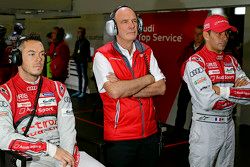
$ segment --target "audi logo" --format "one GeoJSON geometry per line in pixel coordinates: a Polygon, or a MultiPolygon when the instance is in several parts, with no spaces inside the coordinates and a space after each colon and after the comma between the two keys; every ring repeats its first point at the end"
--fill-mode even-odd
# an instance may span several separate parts
{"type": "Polygon", "coordinates": [[[201,67],[200,67],[198,68],[197,68],[190,72],[190,76],[192,77],[198,74],[203,72],[205,70],[201,67]]]}

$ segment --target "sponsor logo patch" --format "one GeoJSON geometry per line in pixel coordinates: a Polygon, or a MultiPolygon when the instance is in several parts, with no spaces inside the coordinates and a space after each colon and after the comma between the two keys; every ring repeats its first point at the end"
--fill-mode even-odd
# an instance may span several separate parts
{"type": "Polygon", "coordinates": [[[73,109],[64,108],[63,107],[61,111],[62,113],[63,118],[64,117],[69,116],[73,116],[74,114],[73,113],[73,109]]]}
{"type": "Polygon", "coordinates": [[[205,65],[209,68],[207,69],[213,69],[218,68],[217,64],[214,62],[210,63],[208,63],[205,65]]]}
{"type": "Polygon", "coordinates": [[[27,89],[27,91],[32,91],[37,90],[37,86],[28,86],[27,89]]]}
{"type": "Polygon", "coordinates": [[[235,72],[234,73],[234,68],[232,67],[224,67],[225,74],[234,74],[235,72]]]}
{"type": "Polygon", "coordinates": [[[206,79],[205,77],[202,77],[198,79],[199,80],[194,81],[195,86],[196,85],[201,83],[207,80],[206,79]]]}
{"type": "Polygon", "coordinates": [[[5,101],[0,101],[0,107],[7,107],[8,105],[9,104],[5,101]]]}
{"type": "Polygon", "coordinates": [[[31,102],[23,102],[21,103],[17,103],[17,107],[19,108],[24,107],[31,107],[31,102]]]}
{"type": "Polygon", "coordinates": [[[57,105],[55,97],[48,97],[46,98],[39,98],[38,103],[38,104],[40,107],[47,106],[56,106],[57,105]]]}
{"type": "Polygon", "coordinates": [[[190,72],[190,76],[192,77],[198,74],[203,72],[204,71],[202,67],[198,67],[200,68],[197,68],[190,72]]]}
{"type": "Polygon", "coordinates": [[[220,73],[219,69],[215,70],[209,70],[208,73],[210,75],[220,74],[220,73]]]}
{"type": "Polygon", "coordinates": [[[0,113],[0,117],[7,116],[8,116],[8,112],[6,111],[1,111],[0,113]]]}
{"type": "Polygon", "coordinates": [[[52,92],[46,92],[42,93],[42,96],[45,97],[49,97],[54,96],[54,93],[52,92]]]}

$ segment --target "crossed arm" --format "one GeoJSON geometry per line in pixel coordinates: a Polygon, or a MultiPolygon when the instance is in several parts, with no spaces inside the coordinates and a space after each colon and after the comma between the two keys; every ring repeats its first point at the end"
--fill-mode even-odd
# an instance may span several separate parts
{"type": "Polygon", "coordinates": [[[155,80],[153,76],[149,74],[146,75],[132,80],[120,80],[116,77],[114,73],[109,73],[107,76],[108,81],[104,83],[104,88],[111,97],[117,99],[115,98],[130,97],[130,96],[137,97],[149,97],[157,95],[162,95],[165,93],[166,87],[164,79],[155,82],[155,80]]]}

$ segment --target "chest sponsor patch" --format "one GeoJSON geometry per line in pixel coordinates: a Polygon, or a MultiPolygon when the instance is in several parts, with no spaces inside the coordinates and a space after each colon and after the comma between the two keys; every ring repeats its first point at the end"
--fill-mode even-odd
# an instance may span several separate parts
{"type": "Polygon", "coordinates": [[[207,63],[206,65],[208,69],[214,69],[218,68],[217,64],[214,62],[210,63],[207,63]]]}
{"type": "Polygon", "coordinates": [[[210,75],[220,74],[220,73],[219,69],[215,69],[217,70],[209,70],[208,73],[210,75]]]}
{"type": "Polygon", "coordinates": [[[232,67],[224,67],[225,74],[234,74],[235,72],[234,73],[234,68],[232,67]]]}
{"type": "Polygon", "coordinates": [[[55,97],[49,97],[45,98],[39,98],[38,103],[39,107],[48,106],[56,106],[57,105],[55,97]]]}
{"type": "Polygon", "coordinates": [[[28,100],[28,95],[25,93],[21,94],[18,94],[17,97],[17,101],[19,102],[28,101],[29,99],[28,100]]]}
{"type": "Polygon", "coordinates": [[[54,96],[54,93],[52,92],[46,92],[42,93],[42,96],[45,97],[49,97],[54,96]]]}
{"type": "Polygon", "coordinates": [[[29,101],[27,102],[25,102],[17,103],[17,107],[19,108],[24,107],[31,107],[31,102],[29,101]]]}

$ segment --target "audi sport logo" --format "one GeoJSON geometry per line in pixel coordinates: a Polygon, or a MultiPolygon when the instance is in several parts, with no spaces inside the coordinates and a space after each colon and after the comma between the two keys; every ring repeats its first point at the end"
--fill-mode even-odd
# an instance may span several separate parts
{"type": "Polygon", "coordinates": [[[197,68],[190,72],[190,76],[192,77],[198,74],[203,72],[204,71],[202,67],[198,67],[200,68],[197,68]]]}

